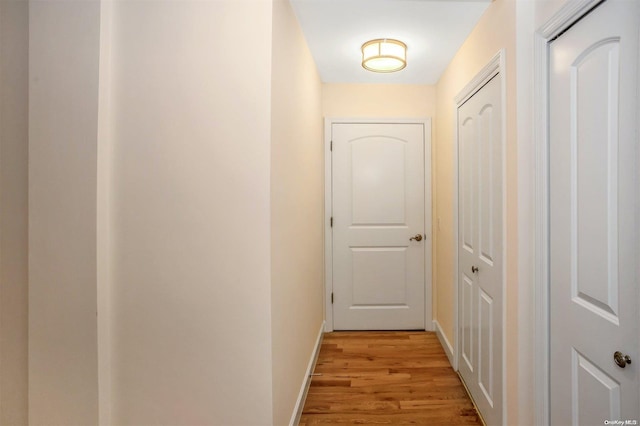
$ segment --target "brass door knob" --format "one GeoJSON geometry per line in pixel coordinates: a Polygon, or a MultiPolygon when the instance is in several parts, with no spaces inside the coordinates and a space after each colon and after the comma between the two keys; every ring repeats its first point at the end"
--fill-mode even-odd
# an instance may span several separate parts
{"type": "Polygon", "coordinates": [[[422,234],[416,234],[415,236],[410,238],[410,240],[421,241],[423,238],[422,234]]]}

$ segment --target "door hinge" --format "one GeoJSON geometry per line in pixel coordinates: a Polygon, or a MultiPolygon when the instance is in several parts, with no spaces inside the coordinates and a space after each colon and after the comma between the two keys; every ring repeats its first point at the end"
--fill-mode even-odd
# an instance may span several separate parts
{"type": "Polygon", "coordinates": [[[330,227],[333,227],[333,217],[331,217],[330,220],[330,227]]]}
{"type": "Polygon", "coordinates": [[[331,296],[331,304],[335,303],[334,302],[334,294],[332,291],[331,296]]]}

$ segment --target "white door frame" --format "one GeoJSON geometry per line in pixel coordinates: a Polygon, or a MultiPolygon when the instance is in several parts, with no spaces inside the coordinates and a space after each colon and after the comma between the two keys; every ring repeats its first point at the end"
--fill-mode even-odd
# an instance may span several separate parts
{"type": "Polygon", "coordinates": [[[549,124],[548,120],[549,102],[549,57],[550,43],[604,0],[570,0],[543,25],[535,32],[534,49],[534,125],[535,171],[534,212],[535,217],[534,256],[534,360],[533,364],[534,374],[534,424],[549,424],[550,420],[549,406],[550,402],[549,353],[550,348],[549,293],[549,186],[549,124]]]}
{"type": "Polygon", "coordinates": [[[340,123],[355,124],[370,124],[374,123],[389,124],[422,124],[424,128],[424,168],[425,172],[424,199],[424,231],[426,235],[425,246],[425,329],[431,332],[432,322],[432,248],[433,244],[432,207],[432,177],[433,169],[431,159],[432,140],[431,118],[409,119],[387,119],[338,118],[326,117],[324,134],[325,182],[324,245],[325,251],[325,332],[333,332],[333,312],[331,298],[333,287],[332,231],[330,221],[332,214],[332,164],[331,147],[332,125],[340,123]]]}
{"type": "Polygon", "coordinates": [[[459,246],[458,242],[459,232],[459,164],[458,109],[490,80],[499,74],[501,79],[501,91],[502,139],[501,143],[502,191],[502,231],[503,247],[501,255],[503,260],[502,283],[502,385],[503,424],[506,424],[507,417],[506,390],[506,307],[507,303],[506,294],[506,253],[507,249],[506,206],[506,122],[506,73],[505,50],[501,49],[490,60],[458,94],[455,98],[454,115],[454,151],[453,155],[454,185],[453,203],[454,225],[454,269],[453,273],[454,281],[454,332],[453,357],[452,364],[454,369],[458,371],[460,353],[459,344],[459,276],[458,272],[459,264],[458,260],[459,246]]]}

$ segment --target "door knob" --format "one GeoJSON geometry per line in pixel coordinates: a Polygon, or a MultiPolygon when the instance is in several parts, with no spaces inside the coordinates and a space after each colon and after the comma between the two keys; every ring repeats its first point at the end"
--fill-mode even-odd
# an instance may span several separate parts
{"type": "Polygon", "coordinates": [[[625,368],[627,364],[631,364],[631,359],[629,355],[623,355],[620,351],[616,351],[613,356],[615,363],[621,368],[625,368]]]}
{"type": "Polygon", "coordinates": [[[479,271],[479,268],[476,266],[471,265],[473,266],[471,267],[472,273],[475,273],[479,271]]]}
{"type": "Polygon", "coordinates": [[[416,234],[415,236],[410,238],[410,240],[421,241],[423,238],[422,234],[416,234]]]}

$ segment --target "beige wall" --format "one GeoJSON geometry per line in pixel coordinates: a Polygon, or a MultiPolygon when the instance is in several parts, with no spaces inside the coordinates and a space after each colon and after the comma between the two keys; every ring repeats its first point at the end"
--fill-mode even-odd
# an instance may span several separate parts
{"type": "Polygon", "coordinates": [[[289,1],[275,0],[273,14],[273,61],[271,115],[271,297],[273,357],[273,425],[288,425],[300,390],[306,378],[305,374],[323,319],[323,157],[321,95],[322,86],[314,63],[289,1]]]}
{"type": "MultiPolygon", "coordinates": [[[[95,424],[99,419],[104,424],[280,424],[289,423],[322,322],[322,193],[323,189],[321,83],[288,1],[222,1],[210,2],[33,2],[30,11],[30,187],[30,331],[30,414],[33,424],[95,424]],[[220,39],[234,39],[233,47],[218,43],[220,39]]],[[[1,172],[18,174],[19,165],[1,172]]]]}
{"type": "MultiPolygon", "coordinates": [[[[502,48],[506,51],[507,118],[506,123],[506,194],[507,210],[506,219],[506,244],[507,292],[505,296],[507,314],[506,323],[506,346],[507,354],[517,353],[518,346],[517,309],[518,298],[517,287],[518,283],[517,194],[516,105],[516,74],[515,63],[516,55],[515,0],[495,0],[490,5],[477,25],[442,75],[437,85],[436,154],[436,222],[441,221],[436,240],[437,277],[435,281],[437,301],[435,315],[449,341],[454,342],[454,297],[453,264],[455,256],[453,212],[454,177],[454,98],[484,65],[502,48]]],[[[518,371],[517,356],[507,356],[507,388],[508,424],[516,424],[518,417],[518,371]]]]}
{"type": "Polygon", "coordinates": [[[271,262],[270,145],[272,4],[261,0],[169,1],[117,2],[113,5],[111,136],[113,145],[112,220],[112,422],[117,425],[192,424],[259,425],[272,422],[271,262]]]}
{"type": "Polygon", "coordinates": [[[28,254],[27,250],[28,176],[28,2],[24,0],[2,0],[0,4],[0,425],[27,425],[28,407],[28,364],[27,360],[28,334],[28,254]]]}
{"type": "Polygon", "coordinates": [[[81,2],[32,1],[29,6],[29,319],[29,424],[93,424],[97,422],[98,388],[97,374],[96,295],[96,162],[98,89],[99,1],[90,0],[81,2]]]}
{"type": "Polygon", "coordinates": [[[436,108],[436,87],[429,85],[363,84],[350,84],[326,83],[323,86],[322,101],[322,112],[325,117],[348,118],[356,117],[383,118],[389,117],[406,118],[414,118],[435,117],[436,108]]]}

